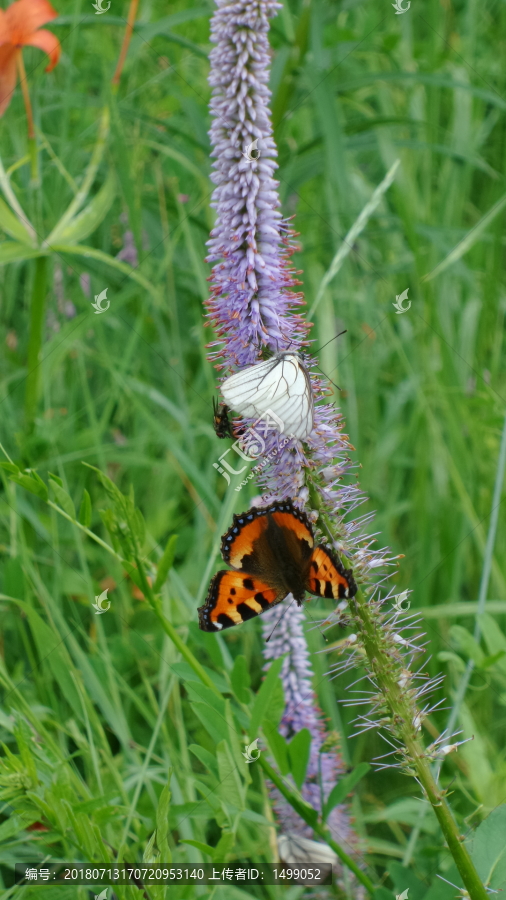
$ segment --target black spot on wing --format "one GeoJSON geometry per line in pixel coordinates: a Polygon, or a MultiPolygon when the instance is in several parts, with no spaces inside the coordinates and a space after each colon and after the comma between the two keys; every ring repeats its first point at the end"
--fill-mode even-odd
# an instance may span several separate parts
{"type": "Polygon", "coordinates": [[[237,611],[244,621],[252,618],[256,616],[257,612],[249,607],[246,603],[242,603],[237,606],[237,611]]]}
{"type": "Polygon", "coordinates": [[[263,610],[268,609],[272,605],[262,593],[260,592],[255,594],[254,598],[257,603],[259,603],[263,610]]]}
{"type": "Polygon", "coordinates": [[[327,598],[333,598],[333,587],[331,582],[330,581],[326,581],[325,583],[325,587],[324,596],[327,598]]]}
{"type": "Polygon", "coordinates": [[[244,578],[243,581],[243,587],[247,590],[253,591],[254,589],[254,583],[252,579],[250,578],[244,578]]]}
{"type": "Polygon", "coordinates": [[[220,613],[217,617],[217,621],[221,624],[223,628],[228,628],[233,626],[236,624],[233,619],[231,619],[228,615],[224,613],[220,613]]]}

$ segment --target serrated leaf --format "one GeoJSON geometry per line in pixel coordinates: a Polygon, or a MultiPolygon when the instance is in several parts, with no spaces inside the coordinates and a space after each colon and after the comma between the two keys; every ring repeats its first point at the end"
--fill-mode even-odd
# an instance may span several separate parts
{"type": "Polygon", "coordinates": [[[309,760],[311,741],[311,734],[307,728],[303,728],[295,735],[287,746],[287,750],[290,769],[297,787],[300,789],[305,779],[307,767],[309,760]]]}
{"type": "Polygon", "coordinates": [[[370,765],[364,762],[357,765],[352,772],[344,776],[333,788],[324,805],[323,814],[324,822],[334,807],[343,801],[346,797],[370,769],[370,765]]]}
{"type": "Polygon", "coordinates": [[[175,547],[178,535],[171,535],[168,540],[163,554],[158,564],[156,579],[153,586],[154,593],[158,593],[161,589],[173,564],[175,553],[175,547]]]}
{"type": "Polygon", "coordinates": [[[58,222],[47,239],[47,244],[51,245],[55,242],[59,243],[72,244],[82,241],[96,230],[107,214],[114,200],[116,193],[116,178],[112,168],[105,182],[96,195],[84,209],[69,222],[61,227],[58,222]]]}
{"type": "Polygon", "coordinates": [[[76,520],[76,514],[74,504],[69,494],[50,476],[49,484],[54,495],[57,503],[72,519],[76,520]]]}
{"type": "Polygon", "coordinates": [[[84,488],[82,498],[79,510],[79,522],[87,528],[89,528],[91,524],[92,516],[92,509],[90,496],[87,490],[84,488]]]}
{"type": "Polygon", "coordinates": [[[270,700],[276,688],[276,684],[279,683],[279,676],[285,656],[276,659],[271,665],[266,677],[259,690],[255,698],[251,718],[249,730],[249,738],[251,742],[257,735],[261,723],[264,718],[269,706],[270,700]]]}
{"type": "Polygon", "coordinates": [[[45,501],[48,499],[48,491],[45,484],[39,480],[25,473],[22,473],[18,475],[11,475],[11,480],[15,483],[29,491],[45,501]]]}
{"type": "Polygon", "coordinates": [[[230,673],[230,679],[234,693],[239,702],[247,704],[250,701],[251,695],[249,688],[251,681],[245,657],[239,654],[235,659],[233,668],[230,673]]]}

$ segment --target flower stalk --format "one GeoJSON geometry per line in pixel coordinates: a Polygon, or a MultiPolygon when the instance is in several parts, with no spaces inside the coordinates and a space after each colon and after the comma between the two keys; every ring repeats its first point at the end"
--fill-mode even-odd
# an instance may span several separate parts
{"type": "Polygon", "coordinates": [[[22,53],[18,53],[16,58],[19,80],[23,96],[27,120],[27,132],[31,170],[31,180],[33,185],[38,185],[39,181],[38,162],[37,148],[32,108],[31,103],[26,72],[22,53]]]}
{"type": "Polygon", "coordinates": [[[471,859],[445,797],[445,791],[440,789],[432,774],[424,745],[416,733],[419,729],[418,723],[413,723],[413,702],[400,677],[402,669],[397,660],[386,650],[384,633],[381,629],[361,591],[350,602],[356,626],[377,685],[389,708],[391,721],[396,724],[405,748],[404,754],[407,762],[421,785],[434,811],[465,886],[472,900],[485,900],[488,896],[471,859]]]}
{"type": "Polygon", "coordinates": [[[43,336],[47,286],[47,256],[40,256],[35,260],[34,277],[30,307],[30,318],[25,401],[25,424],[28,432],[32,431],[36,411],[40,381],[41,351],[43,336]]]}
{"type": "Polygon", "coordinates": [[[135,23],[139,4],[139,0],[131,0],[128,14],[127,23],[119,56],[115,71],[113,76],[111,82],[115,90],[118,88],[127,54],[135,23]]]}

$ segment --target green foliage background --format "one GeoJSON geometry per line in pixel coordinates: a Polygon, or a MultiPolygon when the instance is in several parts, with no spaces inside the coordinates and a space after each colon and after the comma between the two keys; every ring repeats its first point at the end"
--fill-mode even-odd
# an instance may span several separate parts
{"type": "MultiPolygon", "coordinates": [[[[51,505],[3,470],[0,499],[2,739],[4,743],[0,866],[7,897],[13,895],[11,862],[57,857],[99,859],[102,839],[131,861],[171,852],[174,861],[274,860],[272,814],[261,770],[256,766],[224,797],[217,785],[228,763],[215,744],[235,739],[212,731],[188,682],[193,676],[119,559],[60,514],[55,505],[85,525],[123,556],[120,514],[90,464],[103,472],[140,507],[135,538],[151,572],[171,535],[178,534],[174,562],[162,592],[163,612],[239,715],[252,692],[236,686],[247,671],[254,694],[262,682],[260,625],[256,621],[221,637],[198,632],[196,610],[217,567],[219,541],[234,512],[246,509],[256,489],[251,483],[237,495],[212,466],[226,447],[214,436],[211,419],[217,375],[206,359],[203,302],[208,294],[205,243],[212,225],[207,74],[211,4],[142,2],[118,93],[109,84],[124,31],[127,7],[114,0],[108,13],[96,17],[90,4],[61,0],[58,19],[49,26],[62,42],[62,62],[47,76],[39,50],[24,51],[39,140],[41,185],[31,184],[25,115],[19,87],[1,123],[0,153],[14,191],[42,242],[74,198],[96,145],[103,108],[111,109],[104,153],[87,199],[89,218],[47,262],[47,305],[35,426],[27,429],[23,411],[30,312],[36,264],[25,249],[14,259],[4,209],[0,250],[0,440],[17,467],[34,469],[50,490],[51,505]],[[129,229],[141,262],[133,277],[113,263],[129,229]],[[91,602],[108,584],[111,610],[95,617],[91,602]],[[110,309],[96,316],[90,301],[107,286],[110,309]],[[76,314],[69,319],[55,285],[55,273],[76,314]],[[43,820],[49,832],[23,830],[31,822],[43,820]],[[90,275],[90,297],[79,284],[84,271],[90,275]],[[213,857],[185,840],[215,847],[213,857]],[[172,802],[162,791],[171,771],[172,802]],[[237,814],[222,811],[232,795],[237,814]]],[[[396,180],[326,291],[313,318],[315,347],[346,327],[348,333],[320,351],[321,368],[343,389],[338,396],[369,500],[359,514],[375,510],[378,540],[403,556],[393,581],[423,615],[432,656],[427,670],[446,674],[437,698],[453,703],[453,691],[469,658],[476,664],[458,722],[464,736],[475,738],[445,762],[443,773],[462,832],[472,839],[473,829],[506,799],[505,771],[506,640],[505,517],[501,506],[481,643],[472,640],[505,406],[504,320],[506,309],[504,233],[506,95],[504,3],[413,1],[407,14],[397,16],[389,3],[286,0],[271,28],[273,104],[283,211],[295,218],[302,248],[296,259],[309,307],[344,236],[396,158],[402,161],[396,180]],[[408,287],[411,309],[396,316],[392,301],[408,287]],[[430,280],[422,280],[464,241],[458,252],[430,280]]],[[[415,900],[453,897],[435,873],[457,880],[431,813],[421,821],[414,783],[395,773],[367,774],[350,800],[357,831],[363,838],[370,873],[392,890],[408,885],[415,900]]],[[[355,674],[330,682],[319,632],[310,631],[317,697],[350,766],[386,751],[376,736],[350,740],[354,711],[338,706],[355,674]]],[[[305,896],[304,888],[226,888],[211,894],[217,898],[305,896]]],[[[448,710],[431,715],[424,731],[428,743],[445,727],[448,710]]],[[[46,895],[88,897],[87,888],[43,888],[46,895]]],[[[204,896],[203,888],[172,888],[171,896],[204,896]]],[[[311,614],[324,616],[325,603],[311,600],[311,614]]],[[[135,888],[117,888],[118,898],[141,895],[135,888]]]]}

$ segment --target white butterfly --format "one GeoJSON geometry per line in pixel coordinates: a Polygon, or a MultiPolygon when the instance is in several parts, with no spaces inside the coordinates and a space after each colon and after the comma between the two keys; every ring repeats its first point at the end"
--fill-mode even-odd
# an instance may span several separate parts
{"type": "Polygon", "coordinates": [[[301,439],[308,437],[312,432],[314,425],[314,399],[309,374],[303,363],[301,355],[296,352],[279,352],[271,358],[244,369],[226,379],[221,386],[221,392],[226,403],[235,411],[248,418],[261,417],[270,411],[283,422],[282,433],[301,439]]]}
{"type": "Polygon", "coordinates": [[[315,865],[316,864],[324,864],[335,865],[337,862],[337,857],[334,851],[326,844],[308,839],[294,833],[279,835],[277,839],[279,855],[283,863],[290,866],[297,865],[303,863],[315,865]]]}

